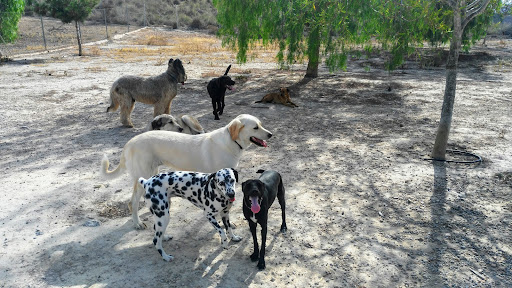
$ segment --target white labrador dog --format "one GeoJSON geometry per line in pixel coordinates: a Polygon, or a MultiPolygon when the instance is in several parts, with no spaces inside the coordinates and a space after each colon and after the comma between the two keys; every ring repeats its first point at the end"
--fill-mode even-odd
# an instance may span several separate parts
{"type": "Polygon", "coordinates": [[[109,172],[109,160],[105,154],[101,163],[100,173],[107,179],[113,179],[123,174],[126,169],[133,179],[133,190],[130,207],[136,228],[145,228],[138,215],[139,201],[144,192],[144,188],[137,183],[140,177],[148,178],[158,173],[158,166],[164,165],[177,171],[193,171],[211,173],[224,168],[236,168],[243,151],[252,144],[262,147],[268,147],[266,142],[273,134],[265,129],[258,118],[247,114],[243,114],[236,117],[226,126],[204,134],[193,135],[159,130],[146,132],[136,136],[126,143],[123,149],[118,167],[109,172]]]}

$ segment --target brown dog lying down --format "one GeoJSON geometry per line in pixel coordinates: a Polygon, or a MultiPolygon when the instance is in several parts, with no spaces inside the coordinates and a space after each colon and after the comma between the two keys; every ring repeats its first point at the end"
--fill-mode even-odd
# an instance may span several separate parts
{"type": "Polygon", "coordinates": [[[298,106],[292,102],[289,93],[289,89],[285,87],[281,87],[279,93],[270,93],[265,95],[260,101],[256,101],[255,103],[271,103],[282,104],[286,106],[294,108],[295,107],[300,107],[298,106]]]}

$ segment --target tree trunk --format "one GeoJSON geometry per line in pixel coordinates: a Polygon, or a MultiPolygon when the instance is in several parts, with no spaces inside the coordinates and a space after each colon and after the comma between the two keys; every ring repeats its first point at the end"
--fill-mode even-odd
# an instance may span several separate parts
{"type": "Polygon", "coordinates": [[[308,59],[309,57],[307,69],[305,77],[314,78],[318,77],[318,68],[319,62],[320,56],[319,58],[320,44],[320,33],[319,28],[316,27],[310,31],[308,42],[308,59]]]}
{"type": "Polygon", "coordinates": [[[461,46],[462,31],[460,9],[453,9],[454,15],[453,14],[454,24],[453,34],[451,40],[449,53],[446,66],[446,79],[443,104],[442,106],[441,117],[433,150],[431,155],[433,159],[440,160],[446,160],[446,151],[453,113],[453,109],[456,92],[457,68],[459,53],[461,46]]]}
{"type": "Polygon", "coordinates": [[[82,45],[81,36],[80,25],[77,20],[76,22],[75,20],[75,25],[77,34],[77,38],[79,51],[79,56],[82,56],[82,45]]]}

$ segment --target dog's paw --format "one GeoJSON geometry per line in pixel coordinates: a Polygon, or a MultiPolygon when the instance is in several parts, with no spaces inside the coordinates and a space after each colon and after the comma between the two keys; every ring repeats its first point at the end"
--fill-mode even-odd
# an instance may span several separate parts
{"type": "Polygon", "coordinates": [[[168,241],[172,239],[174,237],[170,235],[164,235],[163,238],[164,241],[168,241]]]}
{"type": "Polygon", "coordinates": [[[230,239],[235,242],[240,242],[242,239],[242,237],[236,235],[232,235],[234,236],[230,239]]]}
{"type": "Polygon", "coordinates": [[[285,226],[283,227],[281,227],[280,232],[284,234],[287,232],[287,227],[285,226]]]}
{"type": "Polygon", "coordinates": [[[171,255],[163,254],[162,257],[164,261],[169,262],[175,258],[171,255]]]}
{"type": "Polygon", "coordinates": [[[140,222],[136,224],[135,223],[135,228],[139,230],[143,230],[147,228],[147,225],[145,223],[141,222],[140,222]]]}
{"type": "Polygon", "coordinates": [[[261,261],[257,264],[258,269],[260,270],[264,270],[266,268],[265,261],[263,260],[261,261]]]}

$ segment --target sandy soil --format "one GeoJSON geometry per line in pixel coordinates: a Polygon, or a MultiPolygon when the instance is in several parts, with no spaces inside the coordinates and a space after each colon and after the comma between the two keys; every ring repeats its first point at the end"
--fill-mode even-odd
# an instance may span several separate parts
{"type": "MultiPolygon", "coordinates": [[[[417,62],[409,62],[401,69],[389,74],[383,70],[381,58],[351,59],[348,71],[331,74],[322,66],[319,78],[304,82],[305,64],[296,64],[289,70],[281,70],[257,59],[243,66],[234,63],[232,54],[224,54],[227,60],[219,61],[219,55],[141,55],[128,60],[116,58],[110,51],[117,47],[131,47],[133,40],[147,33],[161,33],[170,39],[198,34],[190,32],[145,29],[108,42],[89,47],[85,57],[76,57],[76,47],[56,52],[17,56],[0,67],[0,171],[3,175],[0,208],[0,287],[445,287],[512,287],[512,116],[512,40],[490,41],[462,58],[449,148],[477,153],[484,163],[467,165],[449,163],[437,165],[425,160],[432,147],[440,112],[444,82],[444,68],[420,69],[417,62]],[[252,240],[242,213],[241,184],[237,188],[237,200],[231,214],[242,241],[221,250],[219,237],[197,208],[182,199],[174,199],[168,232],[175,237],[163,245],[175,258],[171,263],[164,262],[152,246],[152,230],[135,230],[126,205],[131,193],[128,174],[111,182],[101,179],[98,172],[103,152],[117,165],[122,146],[132,137],[142,132],[152,116],[152,107],[137,103],[133,115],[134,129],[121,128],[118,113],[105,113],[110,85],[121,75],[132,74],[147,76],[165,72],[164,56],[182,58],[189,80],[179,90],[171,109],[173,114],[188,113],[196,116],[208,131],[222,126],[241,113],[256,115],[274,135],[267,148],[252,147],[244,154],[238,167],[242,181],[256,177],[258,168],[281,171],[286,186],[288,234],[280,234],[279,204],[271,208],[265,271],[259,271],[249,257],[252,252],[252,240]],[[227,95],[225,112],[220,121],[214,121],[206,89],[207,73],[222,73],[228,64],[232,64],[237,90],[227,95]],[[253,105],[254,101],[282,85],[291,86],[293,101],[301,107],[293,109],[280,105],[253,105]]],[[[144,207],[140,215],[146,223],[151,224],[150,212],[144,207]]]]}

